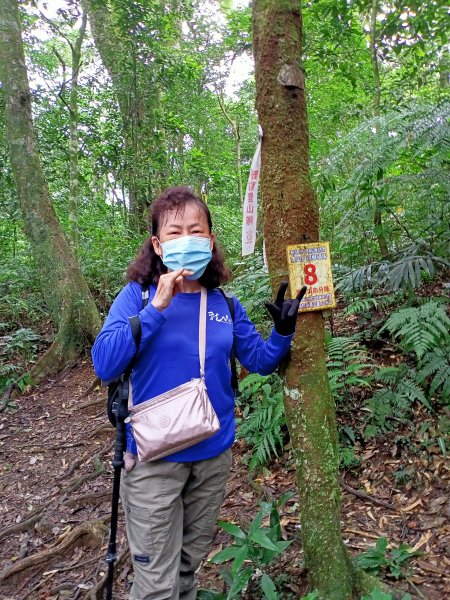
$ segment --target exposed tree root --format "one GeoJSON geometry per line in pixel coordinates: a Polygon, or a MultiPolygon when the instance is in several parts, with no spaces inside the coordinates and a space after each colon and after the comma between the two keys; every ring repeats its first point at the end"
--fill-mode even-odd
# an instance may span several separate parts
{"type": "Polygon", "coordinates": [[[91,393],[98,387],[101,385],[101,380],[97,377],[96,376],[89,386],[83,393],[80,398],[84,398],[86,397],[91,393]]]}
{"type": "Polygon", "coordinates": [[[114,430],[112,424],[108,422],[102,423],[91,432],[88,437],[91,438],[98,436],[98,434],[105,432],[110,432],[114,430]]]}
{"type": "Polygon", "coordinates": [[[61,491],[61,495],[65,495],[73,492],[80,488],[82,485],[88,481],[95,479],[101,475],[103,471],[97,471],[88,474],[76,479],[73,481],[61,491]]]}
{"type": "Polygon", "coordinates": [[[394,511],[399,512],[399,508],[392,504],[372,496],[364,492],[355,489],[351,487],[345,482],[343,478],[340,478],[340,482],[342,487],[348,492],[352,494],[361,499],[369,501],[377,505],[394,511]]]}
{"type": "Polygon", "coordinates": [[[0,583],[5,581],[14,575],[22,572],[27,569],[47,562],[56,556],[63,554],[68,551],[73,544],[81,537],[85,535],[92,535],[101,540],[105,531],[105,524],[109,518],[109,514],[96,520],[81,524],[67,534],[60,543],[50,548],[18,561],[11,567],[3,570],[0,574],[0,583]]]}
{"type": "MultiPolygon", "coordinates": [[[[106,583],[107,579],[107,572],[97,583],[92,589],[88,591],[84,597],[84,600],[102,600],[103,596],[103,589],[106,583]]],[[[115,564],[115,570],[124,562],[129,558],[130,552],[128,546],[120,553],[115,564]]]]}
{"type": "MultiPolygon", "coordinates": [[[[73,474],[76,469],[91,458],[92,458],[92,448],[91,448],[86,452],[77,460],[70,466],[70,468],[57,478],[56,483],[68,477],[73,474]]],[[[107,452],[111,450],[114,445],[114,443],[109,442],[95,455],[99,458],[103,457],[107,452]]]]}
{"type": "Polygon", "coordinates": [[[66,325],[70,325],[70,319],[66,319],[70,315],[67,315],[65,320],[63,315],[62,323],[53,342],[45,353],[31,369],[30,374],[33,384],[36,385],[40,383],[48,377],[57,373],[61,375],[61,371],[67,367],[75,365],[82,351],[82,346],[77,344],[73,336],[66,325]]]}
{"type": "Polygon", "coordinates": [[[68,498],[63,504],[67,506],[72,507],[82,504],[86,505],[89,504],[95,504],[102,501],[111,495],[111,490],[106,491],[88,494],[82,495],[81,496],[68,498]]]}
{"type": "Polygon", "coordinates": [[[354,566],[354,573],[355,591],[361,595],[370,595],[373,591],[378,589],[383,592],[391,594],[394,600],[400,600],[403,596],[403,592],[393,589],[375,577],[354,566]]]}
{"type": "Polygon", "coordinates": [[[14,393],[16,389],[17,391],[17,386],[14,382],[13,384],[7,387],[2,397],[0,408],[0,413],[4,412],[8,407],[10,401],[13,397],[13,391],[14,393]]]}
{"type": "Polygon", "coordinates": [[[0,532],[0,541],[7,537],[11,535],[28,529],[34,525],[44,517],[44,512],[49,503],[42,507],[33,515],[24,521],[14,524],[6,528],[0,532]]]}
{"type": "Polygon", "coordinates": [[[95,398],[83,403],[78,405],[78,408],[81,410],[88,408],[92,406],[95,406],[101,403],[105,403],[105,398],[101,396],[95,398]]]}

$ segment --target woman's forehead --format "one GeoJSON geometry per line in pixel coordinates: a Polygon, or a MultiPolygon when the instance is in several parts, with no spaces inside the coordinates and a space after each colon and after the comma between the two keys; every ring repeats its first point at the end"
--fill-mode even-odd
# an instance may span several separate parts
{"type": "Polygon", "coordinates": [[[201,208],[194,204],[187,204],[185,206],[170,210],[161,215],[161,220],[160,227],[174,224],[179,225],[189,223],[189,224],[196,223],[208,226],[208,222],[205,213],[201,209],[201,208]]]}

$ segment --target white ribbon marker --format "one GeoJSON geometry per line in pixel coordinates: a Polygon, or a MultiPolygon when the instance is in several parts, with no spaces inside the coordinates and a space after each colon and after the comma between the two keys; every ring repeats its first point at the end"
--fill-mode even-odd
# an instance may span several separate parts
{"type": "Polygon", "coordinates": [[[259,127],[260,138],[254,154],[247,184],[243,208],[242,241],[242,257],[254,253],[256,238],[257,216],[257,198],[260,174],[261,154],[261,149],[262,129],[259,127]]]}

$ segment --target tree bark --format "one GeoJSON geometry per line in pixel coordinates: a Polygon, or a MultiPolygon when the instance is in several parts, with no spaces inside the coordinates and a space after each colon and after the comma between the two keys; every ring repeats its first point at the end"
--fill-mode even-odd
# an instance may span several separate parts
{"type": "Polygon", "coordinates": [[[30,243],[40,277],[43,295],[52,318],[58,330],[54,342],[44,357],[33,369],[31,374],[35,383],[51,373],[56,372],[76,358],[87,342],[92,341],[100,326],[100,317],[75,257],[56,217],[42,169],[33,129],[31,105],[31,96],[26,70],[17,0],[0,0],[0,78],[2,82],[5,104],[6,127],[11,165],[23,216],[25,232],[30,243]]]}
{"type": "Polygon", "coordinates": [[[161,145],[154,135],[155,114],[159,106],[159,92],[157,84],[153,80],[149,65],[145,64],[139,59],[131,24],[124,25],[115,13],[115,4],[106,0],[81,0],[87,12],[94,41],[103,63],[110,76],[118,102],[123,124],[126,163],[124,167],[125,181],[128,193],[129,209],[132,225],[135,229],[142,232],[146,230],[145,211],[157,186],[150,176],[153,170],[149,162],[151,156],[159,153],[163,154],[161,145]]]}
{"type": "Polygon", "coordinates": [[[374,99],[374,113],[377,117],[380,113],[381,97],[381,85],[378,62],[376,38],[376,20],[378,12],[378,4],[379,0],[372,0],[370,18],[370,48],[371,60],[375,86],[374,99]]]}
{"type": "Polygon", "coordinates": [[[69,103],[70,117],[70,180],[69,203],[69,211],[70,233],[73,249],[77,252],[79,244],[78,217],[78,185],[79,181],[78,162],[78,79],[81,62],[81,48],[85,34],[87,19],[86,11],[83,11],[81,25],[74,45],[71,44],[72,65],[71,70],[72,70],[70,95],[69,103]]]}
{"type": "MultiPolygon", "coordinates": [[[[286,246],[290,244],[307,243],[319,240],[319,207],[310,181],[309,168],[309,150],[304,75],[301,60],[302,31],[301,6],[299,0],[253,0],[253,34],[256,86],[256,106],[263,131],[261,184],[266,250],[272,289],[276,290],[281,281],[288,278],[286,246]]],[[[340,494],[338,474],[338,440],[335,410],[328,383],[324,337],[324,322],[321,312],[301,313],[285,375],[285,401],[286,417],[295,456],[305,562],[312,587],[318,591],[323,600],[348,600],[359,586],[359,576],[352,563],[342,539],[340,524],[340,494]]]]}
{"type": "Polygon", "coordinates": [[[240,136],[239,123],[237,120],[233,120],[229,114],[226,109],[224,100],[218,92],[217,94],[218,101],[222,112],[230,124],[235,141],[236,161],[236,171],[238,187],[238,195],[241,207],[242,207],[244,203],[243,186],[242,178],[241,159],[241,149],[240,136]]]}
{"type": "MultiPolygon", "coordinates": [[[[373,112],[375,116],[380,116],[381,98],[381,84],[378,61],[376,37],[376,22],[378,11],[379,0],[372,0],[370,18],[370,47],[371,61],[375,86],[373,112]]],[[[389,259],[389,253],[388,245],[384,231],[382,217],[382,208],[379,194],[375,193],[374,196],[375,205],[374,210],[374,229],[378,244],[382,259],[389,259]]]]}

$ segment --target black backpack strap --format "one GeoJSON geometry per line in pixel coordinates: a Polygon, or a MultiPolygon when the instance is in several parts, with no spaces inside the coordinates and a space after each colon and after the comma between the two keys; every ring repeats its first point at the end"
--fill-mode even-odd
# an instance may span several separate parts
{"type": "MultiPolygon", "coordinates": [[[[134,315],[128,319],[130,324],[131,329],[136,348],[133,357],[124,373],[124,379],[128,379],[132,371],[139,349],[142,333],[142,328],[140,319],[138,315],[134,315]]],[[[149,288],[141,285],[142,305],[141,311],[148,304],[149,298],[149,288]]]]}
{"type": "MultiPolygon", "coordinates": [[[[238,383],[237,369],[236,360],[236,356],[233,344],[230,354],[231,382],[231,386],[235,397],[240,395],[238,383]]],[[[221,293],[227,302],[233,324],[234,324],[235,314],[235,308],[234,301],[232,296],[226,294],[221,288],[217,288],[221,293]]]]}

